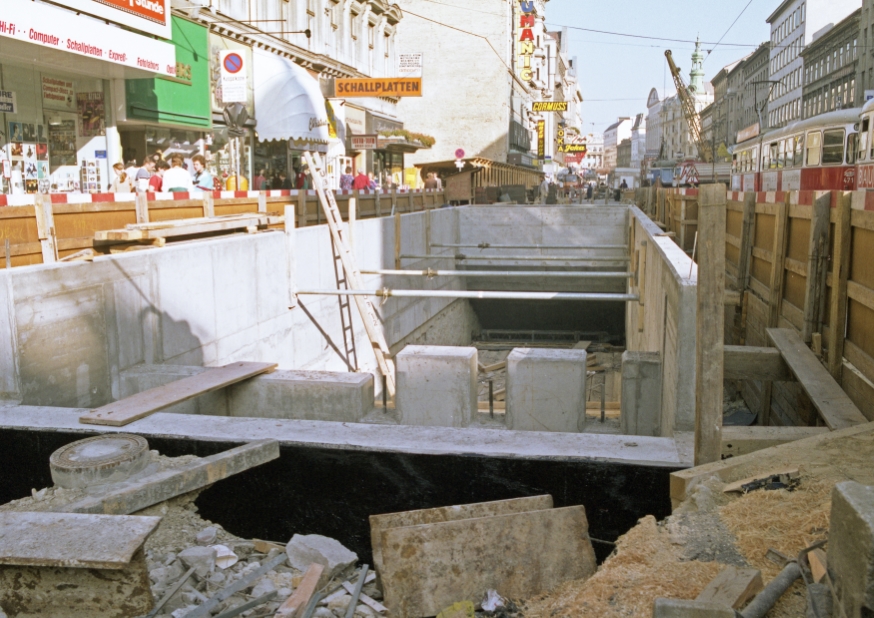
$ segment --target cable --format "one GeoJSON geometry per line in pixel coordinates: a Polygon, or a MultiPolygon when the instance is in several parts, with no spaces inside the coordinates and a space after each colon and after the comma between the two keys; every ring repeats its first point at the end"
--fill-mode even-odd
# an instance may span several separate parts
{"type": "Polygon", "coordinates": [[[704,61],[705,62],[710,55],[719,45],[728,33],[738,21],[749,7],[752,3],[753,0],[749,0],[748,4],[744,8],[738,16],[732,23],[720,39],[714,46],[712,49],[708,50],[708,54],[704,61]]]}
{"type": "MultiPolygon", "coordinates": [[[[557,24],[547,24],[554,27],[565,28],[582,31],[615,36],[620,36],[632,38],[672,42],[689,43],[697,43],[700,41],[657,37],[608,31],[573,26],[569,26],[557,24]]],[[[723,43],[723,46],[740,47],[756,47],[756,45],[731,43],[723,43]]],[[[711,42],[700,42],[706,45],[716,45],[711,42]]]]}

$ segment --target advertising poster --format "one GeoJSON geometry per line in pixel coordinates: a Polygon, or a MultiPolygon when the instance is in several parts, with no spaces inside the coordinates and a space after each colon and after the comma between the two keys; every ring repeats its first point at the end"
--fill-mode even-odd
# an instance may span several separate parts
{"type": "Polygon", "coordinates": [[[102,92],[94,92],[90,93],[78,93],[76,97],[79,119],[79,133],[80,137],[92,137],[105,135],[105,131],[104,120],[105,116],[104,101],[104,96],[102,92]]]}
{"type": "Polygon", "coordinates": [[[59,125],[50,125],[48,134],[49,144],[49,155],[50,169],[53,171],[62,166],[77,165],[76,124],[74,120],[63,120],[59,125]]]}
{"type": "Polygon", "coordinates": [[[42,90],[43,108],[67,111],[73,111],[75,108],[75,94],[74,85],[72,80],[43,76],[42,79],[42,90]]]}

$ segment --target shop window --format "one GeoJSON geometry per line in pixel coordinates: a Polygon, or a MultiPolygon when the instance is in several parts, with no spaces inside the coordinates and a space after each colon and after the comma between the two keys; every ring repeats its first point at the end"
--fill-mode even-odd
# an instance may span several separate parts
{"type": "Polygon", "coordinates": [[[843,163],[844,159],[844,149],[845,131],[842,129],[826,130],[823,137],[822,156],[822,161],[823,165],[839,165],[843,163]]]}

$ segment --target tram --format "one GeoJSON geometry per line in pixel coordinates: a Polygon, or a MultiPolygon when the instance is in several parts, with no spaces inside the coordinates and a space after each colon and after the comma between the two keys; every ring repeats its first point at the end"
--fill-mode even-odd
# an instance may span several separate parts
{"type": "Polygon", "coordinates": [[[857,156],[863,150],[860,146],[861,140],[865,141],[866,160],[871,162],[865,172],[870,175],[870,186],[874,189],[874,152],[866,152],[872,141],[870,133],[874,126],[874,106],[869,103],[865,107],[834,111],[796,122],[735,146],[732,161],[731,190],[736,191],[850,190],[857,188],[857,156]]]}

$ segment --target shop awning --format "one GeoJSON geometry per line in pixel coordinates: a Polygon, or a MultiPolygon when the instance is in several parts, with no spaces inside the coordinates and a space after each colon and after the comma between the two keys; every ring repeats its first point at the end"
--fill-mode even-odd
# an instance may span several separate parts
{"type": "Polygon", "coordinates": [[[317,81],[304,69],[288,59],[263,50],[253,49],[255,104],[258,138],[263,141],[280,140],[289,140],[291,147],[308,148],[325,151],[330,141],[329,121],[324,98],[317,81]]]}

